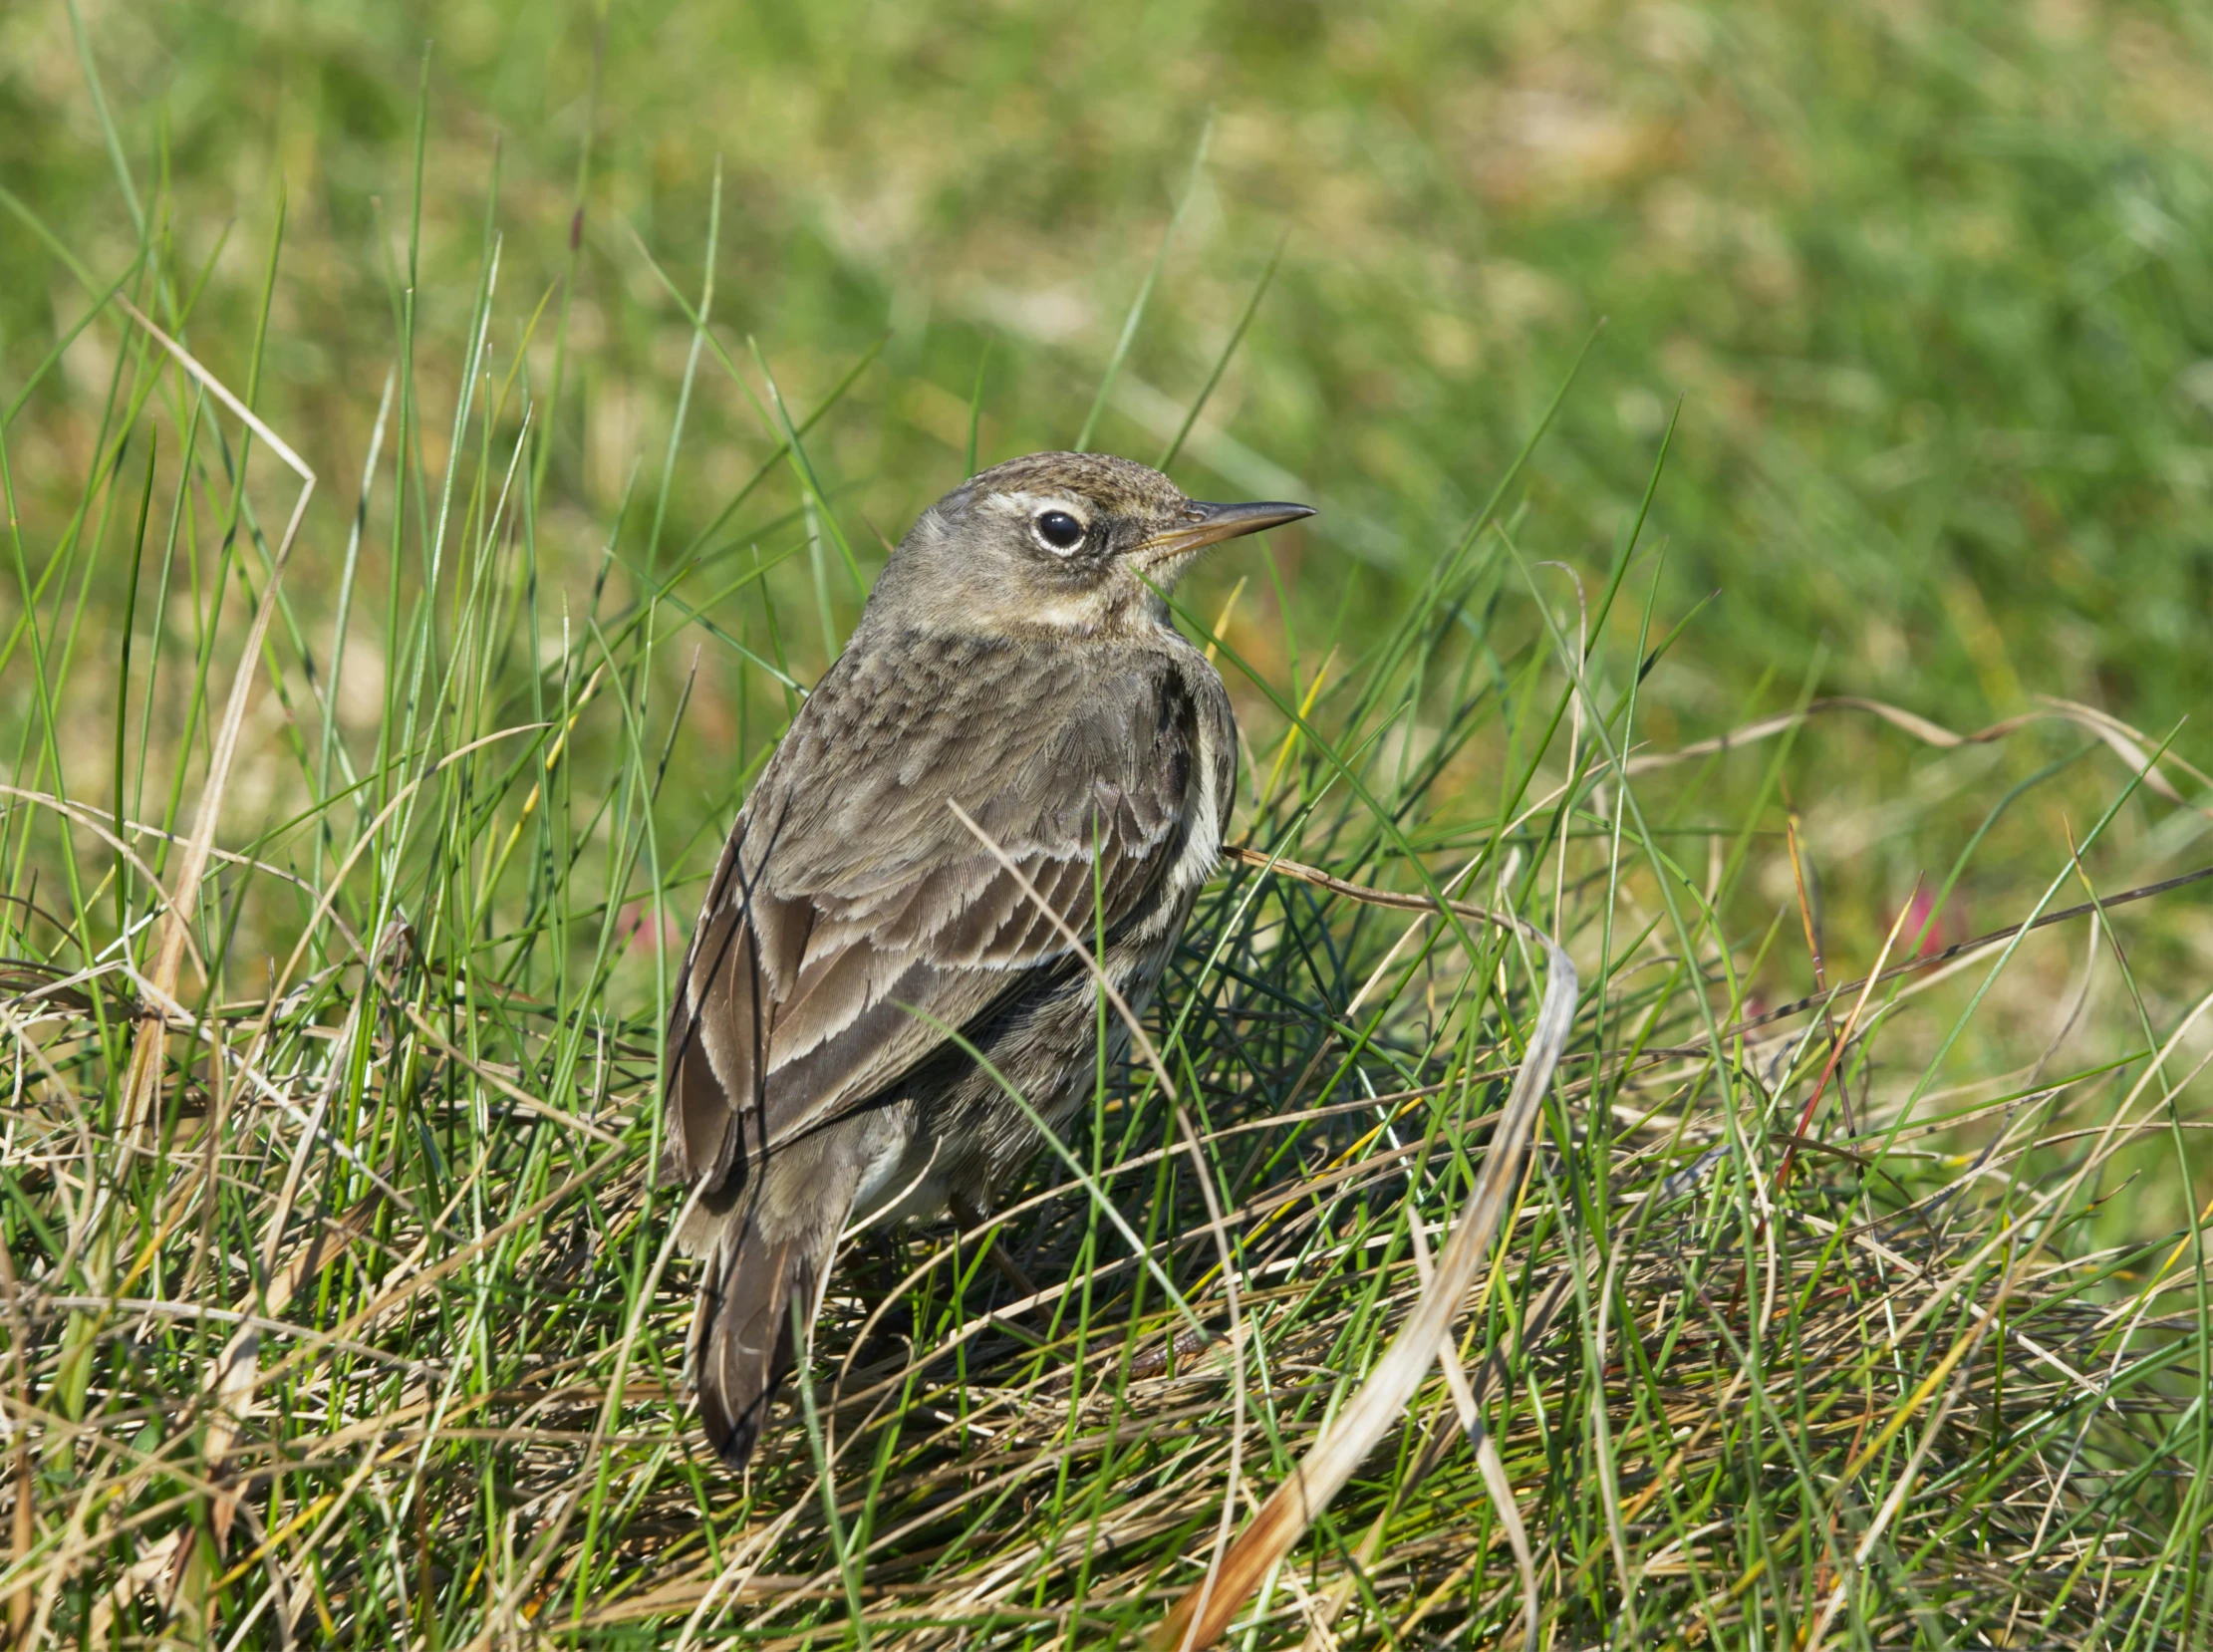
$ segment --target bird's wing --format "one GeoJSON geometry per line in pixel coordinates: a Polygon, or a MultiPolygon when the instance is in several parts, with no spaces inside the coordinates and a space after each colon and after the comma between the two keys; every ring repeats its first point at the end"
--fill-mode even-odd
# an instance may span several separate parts
{"type": "Polygon", "coordinates": [[[1049,667],[988,650],[934,685],[884,684],[865,660],[820,684],[737,822],[710,889],[673,1008],[666,1136],[674,1178],[717,1192],[742,1184],[749,1161],[869,1101],[1041,967],[1077,965],[1059,929],[947,804],[956,799],[1064,924],[1089,943],[1098,909],[1110,929],[1141,906],[1184,846],[1198,755],[1198,709],[1184,677],[1168,661],[1077,684],[1043,678],[1049,667]]]}

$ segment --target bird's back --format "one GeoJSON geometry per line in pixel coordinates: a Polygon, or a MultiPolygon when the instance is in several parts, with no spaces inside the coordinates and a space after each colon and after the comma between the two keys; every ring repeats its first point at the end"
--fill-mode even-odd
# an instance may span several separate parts
{"type": "Polygon", "coordinates": [[[1091,943],[1097,895],[1111,936],[1170,943],[1218,854],[1235,770],[1235,729],[1219,680],[1196,652],[1170,633],[1157,644],[1026,650],[1004,639],[860,637],[811,694],[739,817],[689,958],[672,1024],[671,1162],[683,1180],[743,1181],[744,1162],[886,1096],[948,1040],[1048,977],[1082,970],[1062,927],[1091,943]]]}

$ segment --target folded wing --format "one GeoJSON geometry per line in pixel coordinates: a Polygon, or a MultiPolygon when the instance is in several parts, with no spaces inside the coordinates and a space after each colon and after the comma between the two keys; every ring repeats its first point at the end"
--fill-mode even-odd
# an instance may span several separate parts
{"type": "Polygon", "coordinates": [[[1109,932],[1145,909],[1184,844],[1196,756],[1196,710],[1181,678],[1170,665],[1080,685],[1023,683],[1015,671],[976,671],[912,719],[887,712],[883,687],[833,672],[818,688],[740,816],[716,870],[672,1008],[666,1128],[670,1177],[722,1195],[740,1187],[761,1155],[875,1100],[947,1040],[1044,970],[1075,965],[1061,931],[948,806],[955,799],[1019,869],[1040,900],[1088,945],[1100,919],[1109,932]],[[1023,718],[991,715],[1006,693],[1027,691],[1023,718]],[[1038,717],[1039,700],[1067,704],[1062,718],[1038,717]]]}

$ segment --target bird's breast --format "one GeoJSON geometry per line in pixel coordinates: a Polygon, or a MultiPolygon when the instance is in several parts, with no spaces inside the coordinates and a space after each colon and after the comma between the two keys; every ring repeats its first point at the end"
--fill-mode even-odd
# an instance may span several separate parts
{"type": "Polygon", "coordinates": [[[1163,881],[1171,910],[1182,912],[1219,863],[1232,808],[1237,758],[1236,726],[1227,693],[1212,666],[1187,644],[1188,658],[1178,662],[1192,700],[1193,734],[1191,773],[1185,811],[1186,827],[1182,844],[1163,881]]]}

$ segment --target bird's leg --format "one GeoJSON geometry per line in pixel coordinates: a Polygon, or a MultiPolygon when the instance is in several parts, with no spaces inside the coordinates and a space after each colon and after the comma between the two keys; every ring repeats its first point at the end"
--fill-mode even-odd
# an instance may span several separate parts
{"type": "Polygon", "coordinates": [[[1038,1294],[1037,1288],[999,1242],[995,1230],[988,1227],[988,1220],[971,1197],[963,1191],[949,1194],[949,1208],[963,1234],[982,1234],[988,1245],[989,1259],[1007,1282],[1024,1298],[1038,1294]]]}

